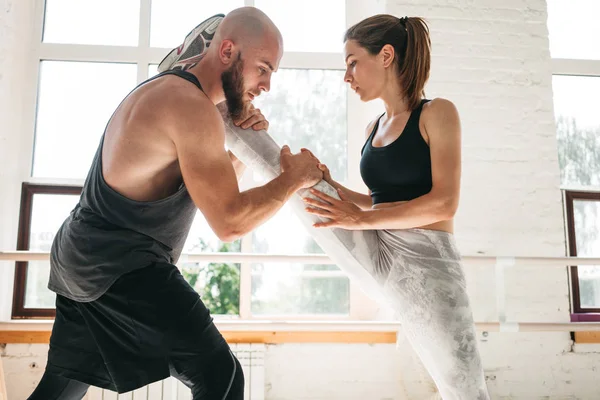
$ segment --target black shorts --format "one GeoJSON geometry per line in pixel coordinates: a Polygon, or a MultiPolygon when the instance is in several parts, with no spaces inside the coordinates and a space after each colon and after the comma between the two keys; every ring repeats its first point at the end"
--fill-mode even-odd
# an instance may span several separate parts
{"type": "Polygon", "coordinates": [[[193,289],[184,279],[176,267],[165,263],[158,263],[123,275],[97,300],[90,302],[75,302],[58,294],[56,301],[56,317],[51,336],[46,372],[122,393],[130,391],[170,376],[177,365],[185,365],[186,360],[194,360],[194,368],[209,370],[211,362],[217,357],[232,357],[228,345],[214,324],[208,310],[193,289]]]}

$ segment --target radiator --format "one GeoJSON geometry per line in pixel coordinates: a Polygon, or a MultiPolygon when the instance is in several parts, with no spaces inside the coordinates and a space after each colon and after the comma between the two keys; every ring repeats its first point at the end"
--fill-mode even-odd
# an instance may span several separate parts
{"type": "MultiPolygon", "coordinates": [[[[192,400],[190,389],[174,378],[168,378],[131,392],[120,394],[107,390],[91,387],[84,400],[192,400]]],[[[239,360],[243,368],[245,380],[245,392],[244,399],[251,400],[265,400],[265,379],[264,362],[265,344],[230,344],[231,349],[239,360]]]]}

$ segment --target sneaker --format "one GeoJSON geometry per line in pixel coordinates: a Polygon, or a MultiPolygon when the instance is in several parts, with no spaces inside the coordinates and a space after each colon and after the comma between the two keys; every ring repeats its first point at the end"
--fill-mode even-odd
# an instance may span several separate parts
{"type": "Polygon", "coordinates": [[[159,64],[158,69],[158,73],[173,69],[187,69],[191,67],[201,59],[203,54],[209,46],[213,38],[217,28],[225,16],[224,14],[217,14],[202,22],[191,31],[185,38],[183,44],[171,51],[159,64]]]}

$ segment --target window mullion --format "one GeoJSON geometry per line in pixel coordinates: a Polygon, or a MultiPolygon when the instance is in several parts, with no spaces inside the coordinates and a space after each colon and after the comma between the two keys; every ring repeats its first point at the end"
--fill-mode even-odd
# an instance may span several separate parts
{"type": "MultiPolygon", "coordinates": [[[[251,276],[251,264],[248,262],[244,262],[240,264],[240,305],[239,303],[240,318],[245,319],[251,318],[251,291],[252,287],[251,276]]],[[[242,238],[241,249],[242,253],[252,253],[252,232],[242,238]]]]}
{"type": "MultiPolygon", "coordinates": [[[[362,103],[357,95],[348,90],[347,97],[347,166],[348,186],[354,190],[364,193],[369,192],[360,175],[360,152],[365,140],[365,130],[370,121],[383,111],[381,102],[362,103]]],[[[346,24],[348,28],[366,17],[380,13],[385,13],[386,3],[382,1],[365,2],[361,0],[346,0],[345,4],[346,16],[346,24]]],[[[376,308],[375,302],[366,296],[355,283],[350,281],[350,303],[349,316],[351,320],[360,320],[371,319],[376,308]]]]}
{"type": "Polygon", "coordinates": [[[34,33],[32,37],[31,47],[33,56],[30,63],[28,63],[23,75],[27,77],[22,80],[24,86],[23,95],[25,104],[29,105],[24,112],[22,136],[23,140],[21,148],[29,150],[27,154],[23,155],[26,162],[22,162],[23,170],[22,176],[24,181],[32,176],[33,168],[33,160],[35,148],[35,125],[37,110],[38,84],[40,80],[41,50],[45,12],[45,0],[39,0],[35,2],[35,16],[34,33]]]}
{"type": "Polygon", "coordinates": [[[138,60],[137,79],[139,84],[148,78],[148,67],[150,60],[150,54],[149,50],[150,40],[151,18],[151,0],[140,0],[140,13],[139,24],[138,45],[140,49],[140,57],[138,60]]]}

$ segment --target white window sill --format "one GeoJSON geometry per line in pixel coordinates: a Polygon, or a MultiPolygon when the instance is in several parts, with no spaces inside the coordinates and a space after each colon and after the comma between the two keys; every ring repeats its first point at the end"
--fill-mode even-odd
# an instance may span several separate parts
{"type": "Polygon", "coordinates": [[[600,353],[600,343],[574,343],[573,346],[573,353],[583,354],[590,353],[600,353]]]}
{"type": "MultiPolygon", "coordinates": [[[[265,331],[282,332],[299,332],[303,331],[318,332],[397,332],[401,325],[395,322],[379,321],[297,321],[275,320],[217,320],[213,321],[219,330],[232,332],[237,331],[254,331],[261,332],[265,331]]],[[[13,320],[0,322],[0,331],[52,331],[53,320],[13,320]]]]}

